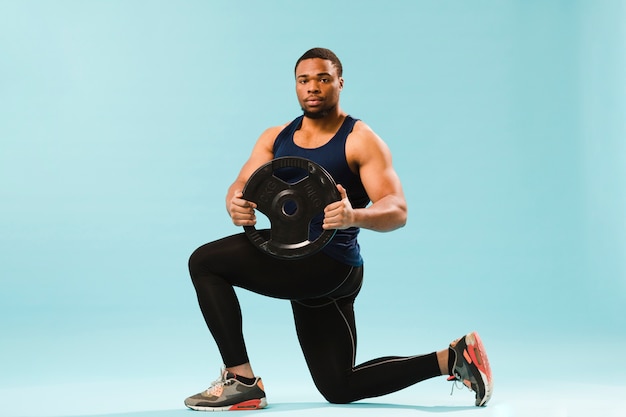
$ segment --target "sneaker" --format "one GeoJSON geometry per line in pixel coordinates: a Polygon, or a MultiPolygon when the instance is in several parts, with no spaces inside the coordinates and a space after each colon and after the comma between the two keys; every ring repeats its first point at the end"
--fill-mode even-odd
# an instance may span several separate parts
{"type": "Polygon", "coordinates": [[[484,406],[489,400],[493,391],[493,383],[492,374],[486,352],[478,333],[472,332],[454,341],[450,345],[450,350],[455,353],[454,363],[452,367],[452,375],[447,379],[450,381],[461,381],[463,384],[476,393],[475,406],[484,406]]]}
{"type": "Polygon", "coordinates": [[[214,381],[208,389],[202,392],[187,398],[184,403],[190,409],[201,411],[215,411],[248,410],[263,409],[267,404],[263,385],[261,378],[257,377],[254,383],[250,385],[245,384],[236,379],[234,374],[224,370],[218,380],[214,381]]]}

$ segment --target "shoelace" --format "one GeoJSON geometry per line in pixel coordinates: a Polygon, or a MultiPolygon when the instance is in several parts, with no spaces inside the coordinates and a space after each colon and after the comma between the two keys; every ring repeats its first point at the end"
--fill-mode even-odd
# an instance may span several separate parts
{"type": "MultiPolygon", "coordinates": [[[[461,379],[459,374],[453,374],[446,379],[453,382],[450,395],[453,395],[454,389],[455,387],[460,390],[466,388],[471,391],[474,391],[471,385],[471,381],[466,381],[461,379]],[[463,384],[460,386],[457,384],[459,383],[463,384]]],[[[455,369],[458,358],[458,354],[455,358],[454,363],[451,369],[455,369]]],[[[456,339],[451,345],[457,344],[460,339],[456,339]]],[[[456,355],[456,350],[455,353],[456,355]]]]}
{"type": "Polygon", "coordinates": [[[222,369],[220,377],[216,380],[212,382],[210,387],[206,390],[209,394],[213,395],[217,395],[219,390],[224,386],[232,384],[232,380],[230,379],[226,380],[227,372],[223,369],[222,369]]]}
{"type": "MultiPolygon", "coordinates": [[[[466,388],[471,391],[473,391],[472,387],[471,389],[471,383],[469,386],[463,381],[455,375],[452,375],[447,378],[448,381],[452,381],[453,382],[450,395],[452,396],[455,388],[459,390],[466,388]],[[460,386],[457,384],[459,383],[463,384],[460,386]]],[[[469,385],[469,380],[468,383],[469,385]]]]}

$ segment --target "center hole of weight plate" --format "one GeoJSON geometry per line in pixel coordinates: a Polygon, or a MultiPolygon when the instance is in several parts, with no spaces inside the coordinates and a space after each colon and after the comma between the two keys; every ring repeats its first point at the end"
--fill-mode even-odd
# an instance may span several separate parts
{"type": "Polygon", "coordinates": [[[296,214],[298,210],[298,206],[295,200],[293,199],[286,199],[282,204],[282,213],[286,215],[287,216],[292,216],[296,214]]]}

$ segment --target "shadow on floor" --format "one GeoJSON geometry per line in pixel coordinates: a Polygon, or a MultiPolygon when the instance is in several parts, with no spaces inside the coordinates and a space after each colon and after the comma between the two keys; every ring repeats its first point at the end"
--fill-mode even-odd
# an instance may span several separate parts
{"type": "MultiPolygon", "coordinates": [[[[255,411],[257,413],[270,414],[276,412],[281,412],[312,410],[324,410],[329,411],[333,410],[337,411],[343,409],[346,414],[351,410],[357,411],[366,409],[389,410],[411,410],[432,413],[448,413],[476,409],[476,407],[470,406],[426,406],[361,402],[352,404],[340,405],[321,402],[308,402],[303,403],[270,403],[266,409],[255,411]]],[[[183,417],[181,416],[190,417],[197,413],[192,410],[186,409],[177,409],[173,410],[165,410],[143,411],[124,413],[118,413],[91,415],[82,417],[183,417]]]]}

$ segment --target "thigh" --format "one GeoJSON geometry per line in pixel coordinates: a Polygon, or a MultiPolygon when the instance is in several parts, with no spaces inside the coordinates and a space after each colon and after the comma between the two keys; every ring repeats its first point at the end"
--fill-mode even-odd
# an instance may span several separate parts
{"type": "Polygon", "coordinates": [[[189,262],[190,273],[195,280],[210,279],[218,277],[233,285],[258,293],[278,298],[289,299],[297,299],[316,298],[328,295],[339,289],[349,276],[353,268],[337,261],[320,252],[307,258],[294,260],[283,260],[269,256],[252,245],[245,234],[241,233],[208,243],[198,248],[192,255],[189,262]]]}

